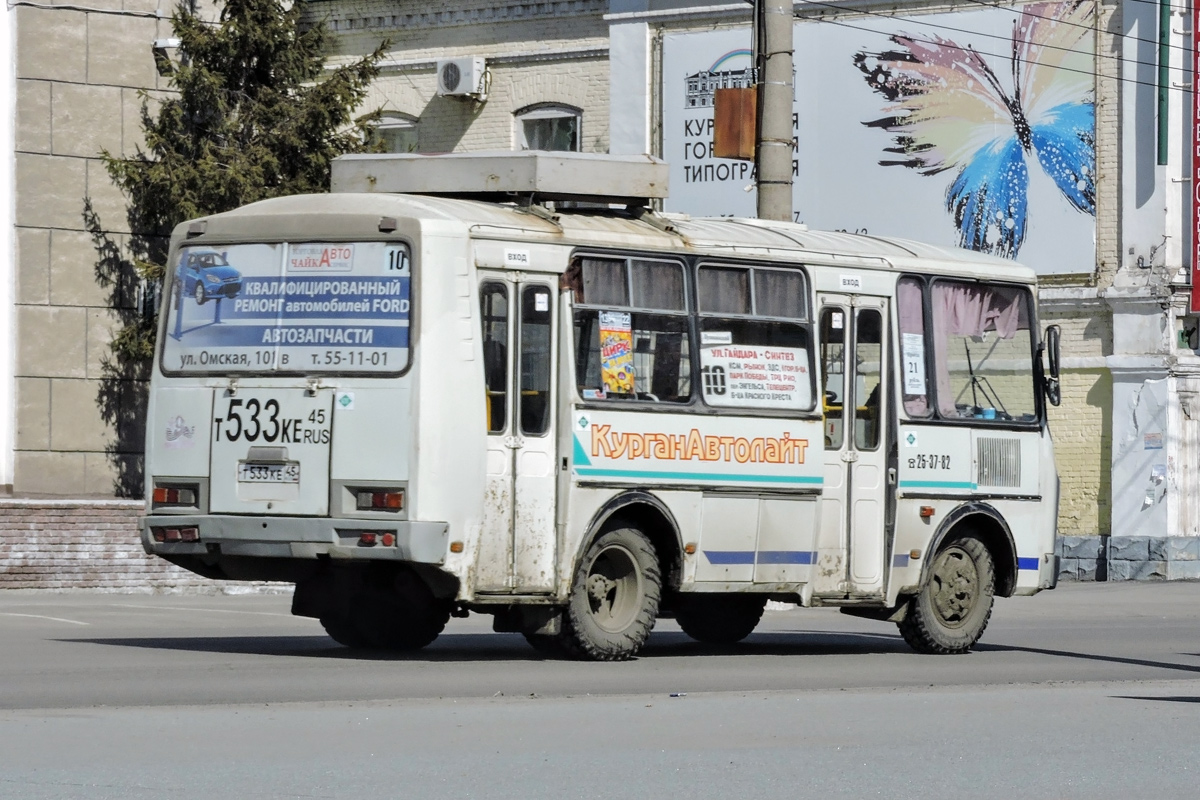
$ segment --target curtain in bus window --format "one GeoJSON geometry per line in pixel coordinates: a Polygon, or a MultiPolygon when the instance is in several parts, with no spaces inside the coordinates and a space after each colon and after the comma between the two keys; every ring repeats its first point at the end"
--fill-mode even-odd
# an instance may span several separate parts
{"type": "Polygon", "coordinates": [[[926,417],[932,413],[928,395],[928,386],[924,313],[924,299],[921,282],[910,277],[899,280],[897,287],[897,303],[901,342],[901,355],[902,371],[901,388],[905,412],[912,417],[926,417]]]}
{"type": "Polygon", "coordinates": [[[629,306],[629,298],[624,259],[607,259],[585,258],[580,260],[582,287],[582,302],[591,305],[606,305],[629,306]]]}
{"type": "Polygon", "coordinates": [[[791,271],[756,269],[754,273],[754,287],[755,313],[760,316],[779,317],[797,319],[805,318],[807,309],[804,279],[802,273],[791,271]]]}
{"type": "Polygon", "coordinates": [[[1032,343],[1029,325],[1029,293],[1021,288],[939,281],[933,284],[932,307],[936,373],[937,407],[942,417],[1028,421],[1036,419],[1033,385],[1032,343]]]}
{"type": "Polygon", "coordinates": [[[677,264],[632,259],[631,264],[631,271],[633,294],[633,306],[642,308],[675,311],[682,311],[686,310],[682,267],[677,264]]]}
{"type": "Polygon", "coordinates": [[[699,272],[698,288],[700,311],[704,313],[727,314],[752,314],[750,295],[749,270],[739,268],[726,268],[704,267],[699,272]]]}

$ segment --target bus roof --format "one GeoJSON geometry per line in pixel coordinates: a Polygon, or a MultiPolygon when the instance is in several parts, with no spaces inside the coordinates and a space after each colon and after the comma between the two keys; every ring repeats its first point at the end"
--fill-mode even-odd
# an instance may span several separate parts
{"type": "Polygon", "coordinates": [[[540,206],[529,207],[464,199],[388,193],[340,193],[299,195],[265,200],[228,212],[180,224],[174,231],[175,242],[193,241],[201,245],[255,241],[331,241],[379,238],[383,219],[412,219],[421,224],[459,224],[471,238],[628,250],[632,249],[726,257],[773,258],[800,263],[819,263],[859,268],[931,272],[1034,283],[1037,275],[1030,269],[1012,261],[963,249],[875,235],[810,230],[802,224],[740,218],[694,218],[682,215],[598,208],[562,209],[551,212],[540,206]]]}

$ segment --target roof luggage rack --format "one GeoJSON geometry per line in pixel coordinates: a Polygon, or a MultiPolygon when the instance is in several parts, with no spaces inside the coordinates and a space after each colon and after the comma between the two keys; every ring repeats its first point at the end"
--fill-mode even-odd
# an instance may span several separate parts
{"type": "Polygon", "coordinates": [[[553,151],[496,151],[437,155],[388,154],[359,154],[339,156],[332,163],[331,191],[335,193],[355,192],[420,194],[526,204],[562,201],[577,203],[619,204],[635,208],[649,206],[651,201],[668,196],[668,165],[662,160],[646,155],[625,156],[553,151]]]}

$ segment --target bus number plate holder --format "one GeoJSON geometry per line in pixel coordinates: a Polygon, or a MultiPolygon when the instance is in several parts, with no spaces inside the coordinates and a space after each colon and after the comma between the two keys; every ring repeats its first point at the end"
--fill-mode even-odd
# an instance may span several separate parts
{"type": "Polygon", "coordinates": [[[296,461],[271,463],[238,462],[238,481],[244,483],[299,483],[300,477],[300,464],[296,461]]]}

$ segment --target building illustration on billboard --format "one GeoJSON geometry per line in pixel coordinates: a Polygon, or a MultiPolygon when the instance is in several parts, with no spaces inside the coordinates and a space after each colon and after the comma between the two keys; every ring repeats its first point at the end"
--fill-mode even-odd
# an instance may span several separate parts
{"type": "Polygon", "coordinates": [[[707,69],[686,76],[686,108],[709,108],[713,106],[714,93],[716,89],[733,88],[752,88],[756,82],[756,71],[751,65],[740,69],[721,69],[731,60],[742,58],[750,59],[752,55],[748,49],[736,49],[728,52],[721,56],[707,69]]]}

